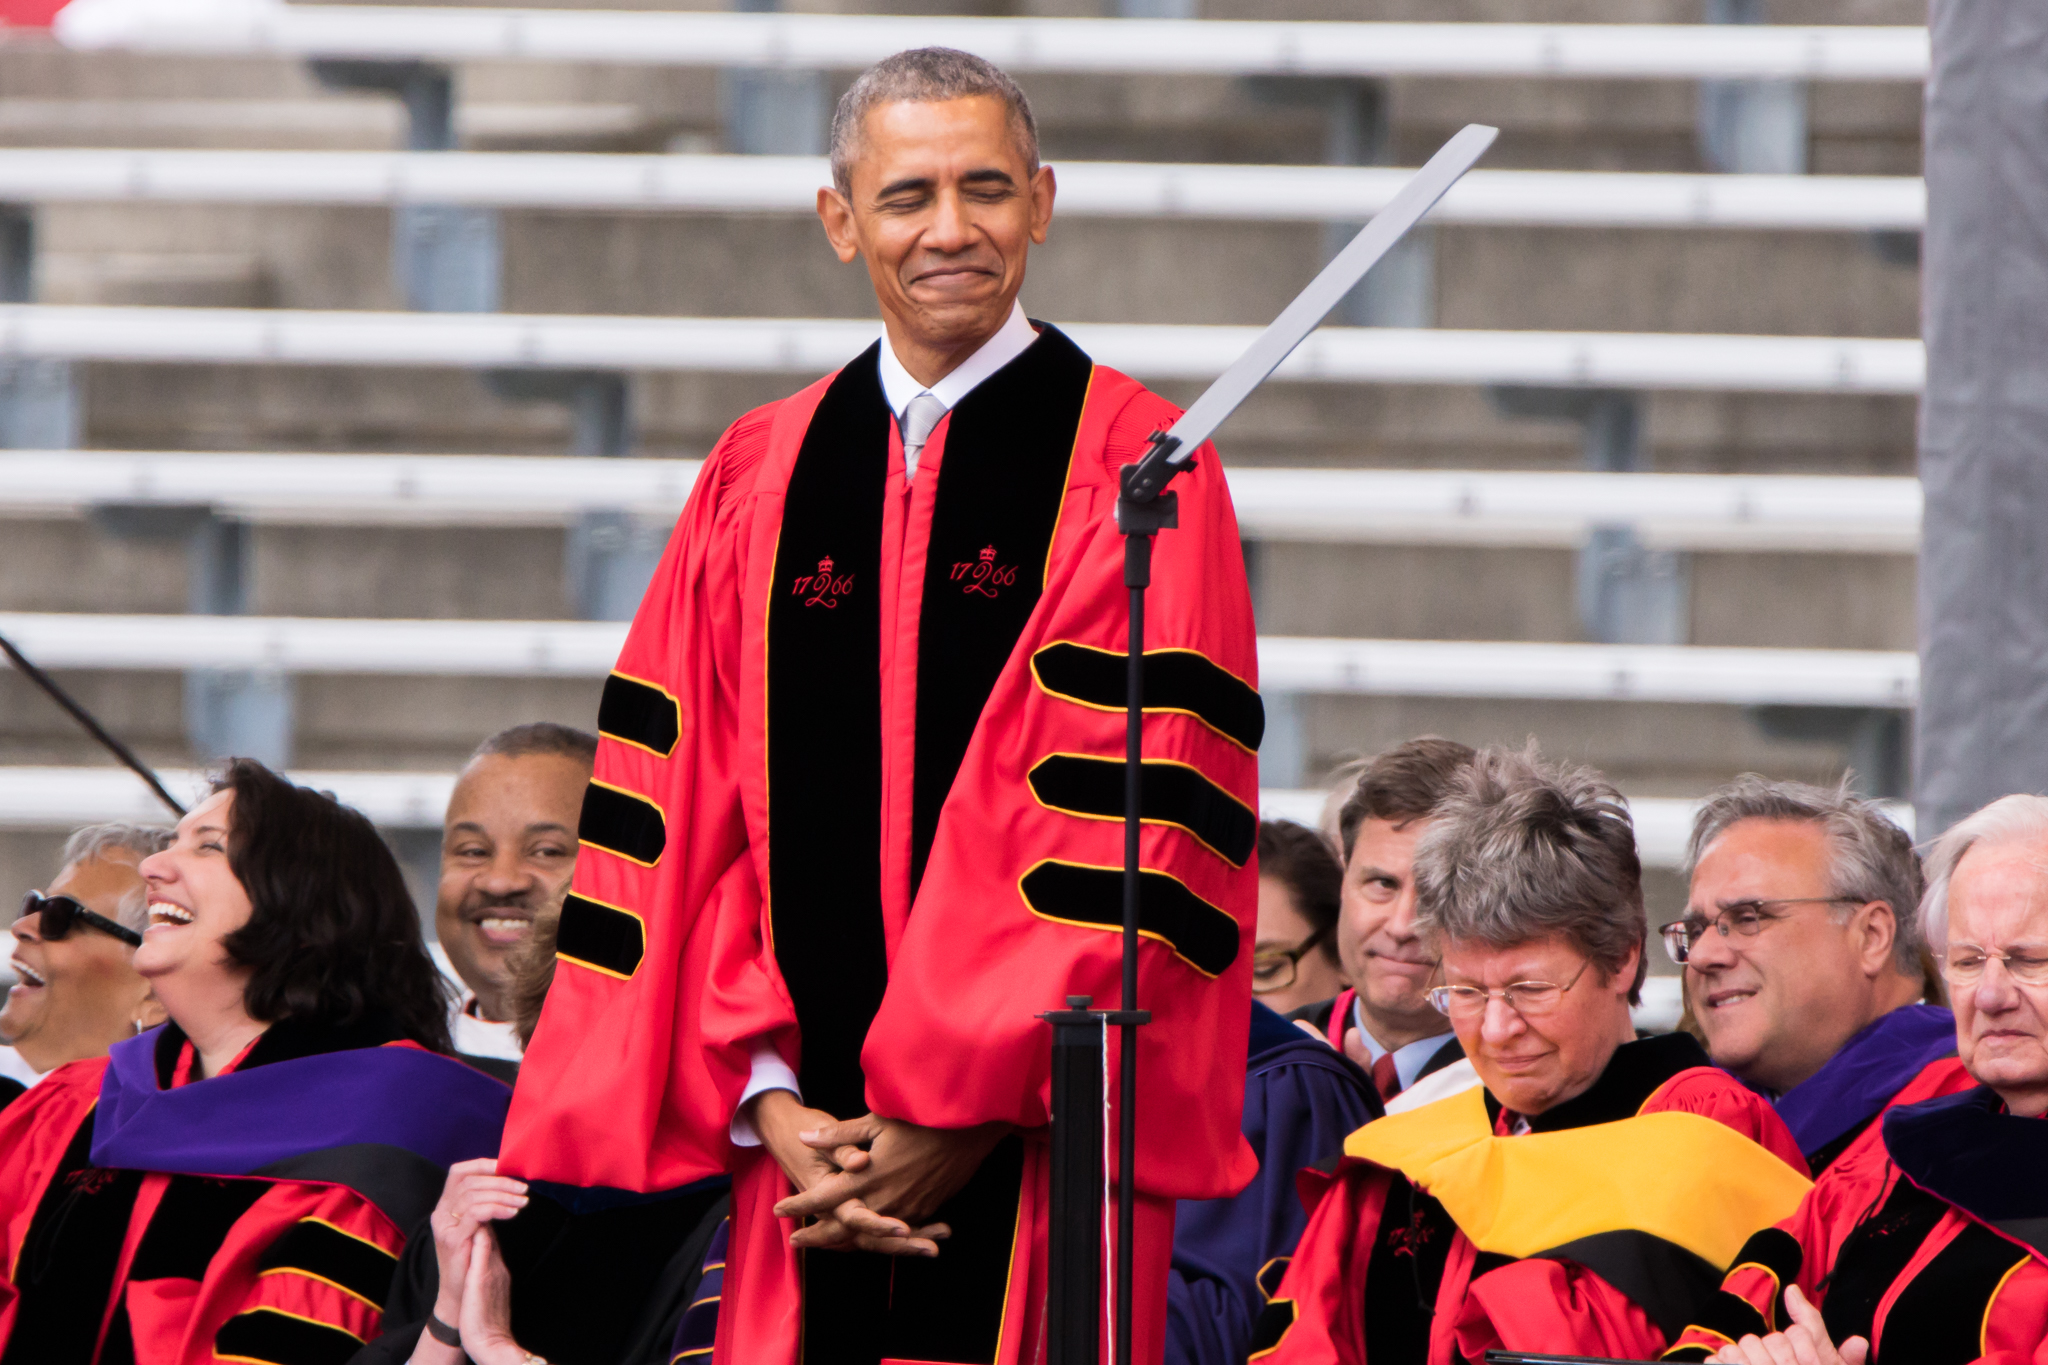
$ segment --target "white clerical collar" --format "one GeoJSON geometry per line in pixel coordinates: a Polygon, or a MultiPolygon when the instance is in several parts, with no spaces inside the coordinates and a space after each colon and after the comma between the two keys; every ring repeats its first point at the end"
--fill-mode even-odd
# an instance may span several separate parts
{"type": "Polygon", "coordinates": [[[1019,303],[1013,303],[1011,314],[1002,327],[973,354],[929,389],[907,371],[884,336],[879,359],[880,380],[890,409],[901,422],[910,403],[920,394],[929,391],[949,412],[977,386],[1023,353],[1038,338],[1019,303]]]}

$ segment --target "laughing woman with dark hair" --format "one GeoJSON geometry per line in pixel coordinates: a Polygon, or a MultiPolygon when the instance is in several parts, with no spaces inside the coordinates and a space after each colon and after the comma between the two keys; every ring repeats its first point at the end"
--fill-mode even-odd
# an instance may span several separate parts
{"type": "Polygon", "coordinates": [[[181,820],[174,844],[140,864],[149,889],[149,924],[133,965],[152,985],[171,1022],[114,1048],[109,1057],[66,1065],[0,1116],[0,1227],[6,1258],[0,1280],[0,1362],[196,1365],[220,1358],[304,1365],[346,1360],[379,1328],[386,1290],[407,1234],[433,1206],[448,1165],[495,1152],[510,1091],[447,1056],[446,1003],[397,865],[367,819],[323,794],[294,786],[249,759],[232,761],[208,798],[181,820]]]}

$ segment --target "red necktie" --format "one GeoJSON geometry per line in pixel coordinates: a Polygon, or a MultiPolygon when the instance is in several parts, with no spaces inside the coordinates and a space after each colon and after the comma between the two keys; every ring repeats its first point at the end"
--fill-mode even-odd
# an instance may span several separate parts
{"type": "Polygon", "coordinates": [[[1402,1089],[1394,1054],[1390,1051],[1381,1054],[1372,1064],[1370,1075],[1375,1087],[1383,1101],[1392,1100],[1402,1089]]]}

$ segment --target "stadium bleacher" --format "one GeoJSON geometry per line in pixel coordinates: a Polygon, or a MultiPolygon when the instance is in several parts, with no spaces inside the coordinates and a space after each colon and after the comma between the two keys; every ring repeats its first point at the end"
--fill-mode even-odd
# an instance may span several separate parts
{"type": "MultiPolygon", "coordinates": [[[[1326,327],[1260,410],[1339,468],[1277,467],[1268,452],[1232,471],[1269,632],[1265,681],[1302,757],[1277,794],[1394,728],[1476,722],[1486,737],[1517,739],[1545,717],[1515,699],[1664,718],[1677,706],[1711,717],[1595,750],[1658,815],[1736,765],[1775,762],[1821,776],[1850,752],[1828,729],[1837,713],[1897,715],[1912,704],[1914,664],[1888,611],[1917,534],[1919,501],[1894,424],[1922,382],[1921,348],[1877,304],[1803,313],[1806,297],[1736,276],[1727,292],[1758,291],[1748,327],[1650,329],[1613,299],[1623,285],[1583,273],[1584,316],[1545,332],[1493,325],[1483,306],[1438,307],[1429,327],[1326,327]],[[1572,552],[1623,526],[1633,554],[1692,553],[1689,644],[1599,644],[1562,608],[1483,610],[1510,578],[1570,598],[1572,552]],[[1628,414],[1641,460],[1602,471],[1564,469],[1594,452],[1600,402],[1628,414]],[[1421,595],[1446,639],[1393,639],[1369,604],[1392,591],[1421,595]],[[1363,410],[1375,429],[1436,430],[1430,468],[1362,468],[1402,441],[1351,429],[1363,410]],[[1809,734],[1750,724],[1756,707],[1827,712],[1809,734]],[[1516,388],[1583,396],[1532,410],[1516,388]],[[1688,462],[1644,472],[1670,440],[1688,462]]],[[[409,638],[450,661],[427,672],[469,679],[463,704],[423,691],[420,718],[332,726],[301,702],[306,768],[363,797],[395,828],[427,825],[459,734],[576,693],[552,691],[602,674],[616,623],[563,621],[559,599],[489,608],[490,591],[443,593],[445,620],[415,626],[416,604],[369,595],[340,610],[286,585],[327,573],[366,583],[365,555],[472,555],[484,535],[548,570],[519,580],[552,592],[561,552],[544,548],[598,514],[674,515],[694,462],[455,454],[332,453],[363,436],[293,402],[332,375],[548,369],[635,374],[643,414],[687,404],[694,433],[865,346],[876,327],[854,317],[624,317],[604,301],[498,313],[397,313],[375,296],[349,307],[127,308],[39,305],[0,306],[0,366],[66,360],[84,377],[80,443],[164,448],[0,454],[0,513],[55,547],[107,540],[97,562],[171,565],[187,551],[112,534],[105,508],[200,507],[267,545],[241,617],[180,618],[177,587],[124,586],[107,606],[37,576],[0,598],[6,624],[137,725],[145,748],[184,773],[201,761],[176,723],[143,718],[184,668],[285,672],[324,657],[365,675],[398,676],[409,638]],[[108,442],[94,408],[161,385],[201,389],[108,442]],[[279,411],[279,443],[251,445],[240,415],[279,411]],[[276,574],[285,543],[267,535],[332,563],[276,574]]],[[[303,58],[445,62],[505,108],[506,70],[627,66],[845,71],[908,42],[955,42],[1079,95],[1128,76],[1198,75],[1213,82],[1374,78],[1426,110],[1428,89],[1477,116],[1494,95],[1575,127],[1596,150],[1564,171],[1521,160],[1474,174],[1439,210],[1438,279],[1480,262],[1463,240],[1540,268],[1582,249],[1645,265],[1632,279],[1656,281],[1702,232],[1754,234],[1743,254],[1833,253],[1865,272],[1911,270],[1895,254],[1925,218],[1924,189],[1892,153],[1884,93],[1925,75],[1924,29],[1819,25],[1318,23],[503,10],[273,4],[261,0],[77,0],[58,21],[64,60],[298,69],[303,58]],[[1706,173],[1635,127],[1657,121],[1641,88],[1704,81],[1810,81],[1867,111],[1833,117],[1831,145],[1868,148],[1813,175],[1706,173]],[[1569,94],[1588,81],[1631,92],[1591,115],[1569,94]]],[[[210,214],[354,213],[374,256],[389,206],[461,205],[568,221],[777,218],[805,212],[822,170],[815,156],[270,150],[259,120],[204,148],[0,149],[0,202],[34,206],[42,260],[66,250],[65,225],[176,209],[201,247],[210,214]]],[[[1226,143],[1178,134],[1184,161],[1062,155],[1062,213],[1122,233],[1154,221],[1266,233],[1365,218],[1400,180],[1391,166],[1232,165],[1226,143]]],[[[1221,283],[1142,317],[1082,317],[1070,330],[1102,359],[1185,396],[1242,348],[1255,308],[1221,283]]],[[[14,700],[17,765],[0,770],[0,825],[61,824],[116,790],[108,771],[46,772],[86,753],[14,700]]],[[[415,404],[363,451],[430,449],[415,404]]],[[[1102,266],[1100,250],[1057,265],[1065,279],[1102,266]]],[[[719,258],[761,264],[782,238],[719,258]]],[[[24,833],[0,843],[18,864],[38,845],[24,833]]],[[[1258,117],[1294,117],[1262,85],[1258,117]]],[[[536,439],[500,423],[506,452],[536,439]]],[[[538,79],[533,104],[565,87],[538,79]]]]}

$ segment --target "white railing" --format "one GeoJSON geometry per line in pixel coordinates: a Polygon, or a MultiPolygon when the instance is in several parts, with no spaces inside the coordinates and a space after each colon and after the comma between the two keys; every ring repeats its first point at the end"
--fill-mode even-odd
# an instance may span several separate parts
{"type": "MultiPolygon", "coordinates": [[[[498,207],[644,211],[813,213],[817,189],[831,180],[824,158],[762,156],[67,149],[0,149],[0,202],[224,202],[274,204],[353,204],[448,203],[498,207]]],[[[1925,184],[1913,177],[1497,171],[1469,173],[1430,214],[1435,223],[1836,230],[1918,230],[1925,220],[1925,184]]],[[[1058,212],[1063,216],[1301,221],[1358,221],[1377,213],[1413,172],[1385,167],[1195,165],[1058,161],[1058,212]]]]}
{"type": "MultiPolygon", "coordinates": [[[[130,772],[116,767],[0,766],[0,828],[66,829],[97,821],[124,820],[145,823],[169,823],[169,812],[130,772]]],[[[456,777],[449,772],[339,771],[296,770],[288,774],[295,782],[329,792],[386,828],[439,828],[456,777]]],[[[1698,801],[1686,798],[1635,797],[1630,800],[1639,853],[1646,865],[1671,869],[1679,865],[1698,801]]],[[[1262,815],[1316,825],[1328,794],[1320,789],[1265,789],[1259,794],[1262,815]]],[[[159,773],[173,795],[190,804],[209,789],[205,772],[170,768],[159,773]]],[[[1909,832],[1914,828],[1911,806],[1888,802],[1885,812],[1909,832]]]]}
{"type": "MultiPolygon", "coordinates": [[[[858,320],[538,315],[0,305],[0,357],[180,363],[582,368],[658,371],[824,373],[844,363],[880,335],[879,324],[858,320]]],[[[1275,372],[1282,381],[1590,387],[1917,395],[1925,380],[1925,351],[1918,339],[1500,331],[1332,327],[1312,334],[1275,372]]],[[[1251,327],[1089,323],[1065,329],[1096,360],[1146,380],[1206,380],[1218,375],[1258,334],[1251,327]]]]}
{"type": "Polygon", "coordinates": [[[56,19],[57,36],[71,47],[219,55],[593,62],[644,65],[858,69],[905,48],[936,45],[970,50],[1014,72],[1171,73],[1242,75],[1688,79],[1925,80],[1930,58],[1927,31],[1919,27],[1205,21],[927,17],[282,4],[275,0],[76,0],[56,19]]]}
{"type": "MultiPolygon", "coordinates": [[[[1241,529],[1253,539],[1383,543],[1574,547],[1597,525],[1631,524],[1645,544],[1660,548],[1911,553],[1917,549],[1922,499],[1917,479],[1903,477],[1296,469],[1230,466],[1228,476],[1241,529]]],[[[670,516],[682,507],[699,469],[698,461],[644,458],[0,451],[0,512],[74,515],[106,503],[203,504],[240,519],[286,523],[558,524],[585,509],[616,509],[670,516]]]]}
{"type": "MultiPolygon", "coordinates": [[[[1919,660],[1910,652],[1756,648],[1262,637],[1259,642],[1260,686],[1268,691],[1336,694],[1901,708],[1915,704],[1919,660]]],[[[624,622],[438,620],[227,616],[0,613],[0,631],[45,668],[75,670],[249,670],[306,673],[466,676],[605,676],[615,660],[628,627],[624,622]]]]}
{"type": "MultiPolygon", "coordinates": [[[[1639,855],[1646,866],[1670,869],[1680,867],[1699,801],[1686,798],[1631,797],[1629,803],[1639,855]]],[[[1264,789],[1260,794],[1261,812],[1266,818],[1285,819],[1313,827],[1319,826],[1329,793],[1321,789],[1264,789]]],[[[1907,802],[1885,802],[1883,812],[1909,834],[1914,830],[1914,810],[1907,802]]],[[[1662,952],[1653,944],[1651,951],[1662,952]]]]}

